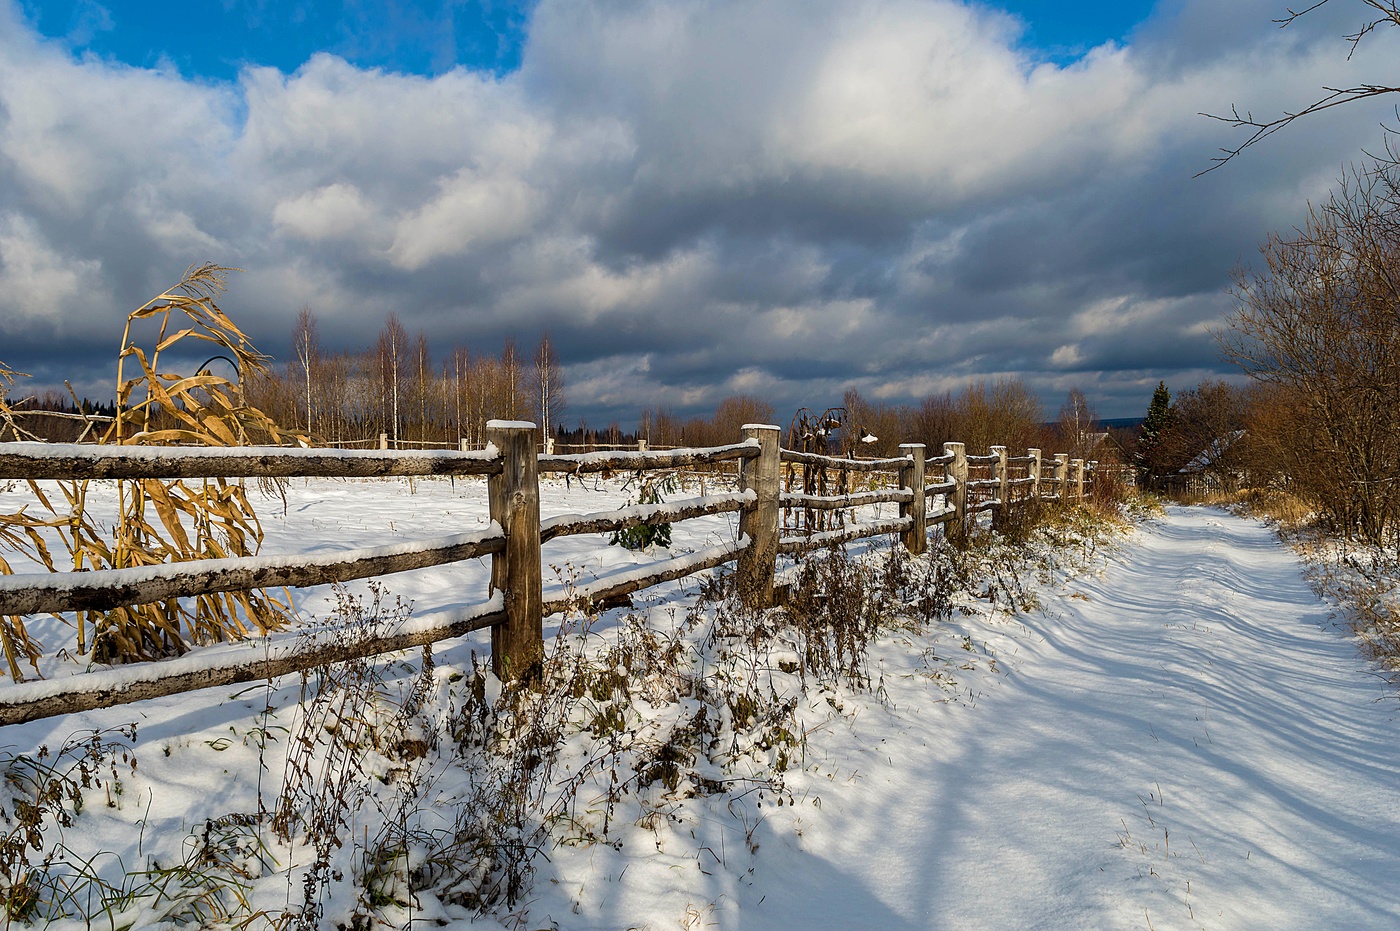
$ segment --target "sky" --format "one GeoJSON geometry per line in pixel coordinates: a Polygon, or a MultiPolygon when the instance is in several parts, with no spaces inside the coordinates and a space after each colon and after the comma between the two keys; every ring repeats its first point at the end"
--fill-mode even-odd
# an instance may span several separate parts
{"type": "Polygon", "coordinates": [[[1271,116],[1314,100],[1325,85],[1394,81],[1400,30],[1375,33],[1348,61],[1344,36],[1364,21],[1361,0],[1336,0],[1285,30],[1273,23],[1285,6],[1272,0],[1081,3],[928,0],[568,0],[388,3],[240,0],[199,3],[0,0],[0,360],[33,376],[24,391],[72,382],[81,395],[109,399],[125,315],[204,260],[241,268],[222,304],[262,350],[285,360],[297,311],[311,307],[327,351],[368,346],[391,311],[444,355],[456,345],[494,353],[508,337],[531,346],[547,328],[565,364],[570,419],[630,424],[644,405],[701,414],[736,392],[767,398],[782,423],[799,407],[827,408],[853,387],[872,400],[901,405],[981,379],[1024,378],[1053,415],[1069,389],[1081,388],[1104,417],[1141,415],[1159,379],[1176,390],[1229,374],[1212,337],[1230,311],[1230,270],[1255,261],[1269,231],[1290,229],[1365,149],[1378,149],[1395,104],[1383,100],[1341,108],[1290,129],[1218,171],[1193,178],[1241,134],[1198,114],[1239,107],[1271,116]]]}

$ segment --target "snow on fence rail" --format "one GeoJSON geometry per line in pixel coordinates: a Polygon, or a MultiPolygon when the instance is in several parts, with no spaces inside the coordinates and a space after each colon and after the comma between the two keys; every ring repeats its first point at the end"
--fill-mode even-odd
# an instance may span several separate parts
{"type": "Polygon", "coordinates": [[[582,605],[601,602],[733,562],[739,595],[747,606],[758,610],[774,605],[776,556],[888,533],[897,535],[912,554],[924,552],[929,525],[945,524],[945,532],[959,537],[971,515],[987,509],[999,516],[1021,501],[1084,498],[1086,475],[1096,464],[1057,455],[1050,475],[1043,476],[1040,450],[1012,459],[998,446],[988,456],[967,456],[962,443],[947,443],[941,456],[927,458],[924,444],[905,444],[896,459],[857,460],[780,450],[777,426],[745,424],[742,442],[722,447],[540,455],[533,423],[491,421],[486,450],[465,452],[248,448],[142,448],[30,443],[0,443],[0,479],[143,479],[261,477],[487,476],[491,525],[485,530],[402,544],[311,555],[223,559],[89,572],[0,575],[0,616],[100,609],[218,592],[325,584],[491,556],[491,584],[485,602],[462,609],[414,618],[400,631],[349,645],[309,647],[294,635],[276,635],[248,644],[217,646],[182,658],[0,688],[0,725],[300,671],[334,661],[406,649],[491,628],[493,670],[502,678],[537,677],[543,657],[543,618],[582,605]],[[736,541],[608,576],[546,600],[542,589],[541,545],[555,538],[735,512],[740,515],[736,541]],[[739,463],[738,492],[540,520],[539,474],[677,469],[730,461],[739,463]],[[896,488],[832,495],[783,493],[780,472],[783,461],[855,472],[894,472],[896,488]],[[780,509],[834,510],[897,502],[900,517],[796,536],[781,536],[780,509]],[[942,469],[942,481],[927,482],[929,468],[942,469]]]}

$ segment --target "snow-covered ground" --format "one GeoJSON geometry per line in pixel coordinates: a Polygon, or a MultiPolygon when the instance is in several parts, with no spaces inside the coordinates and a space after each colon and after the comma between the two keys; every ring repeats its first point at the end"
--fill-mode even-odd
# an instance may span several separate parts
{"type": "MultiPolygon", "coordinates": [[[[1261,523],[1206,509],[1171,508],[1078,572],[1048,571],[1036,587],[1040,608],[1019,614],[970,598],[966,613],[926,630],[897,629],[882,636],[871,649],[872,690],[815,689],[793,716],[804,731],[801,752],[777,795],[730,791],[647,806],[641,792],[618,803],[608,843],[564,843],[546,850],[526,899],[482,922],[515,928],[1228,928],[1400,928],[1400,706],[1306,584],[1293,554],[1261,523]]],[[[258,713],[269,702],[286,709],[298,690],[292,682],[277,690],[219,690],[6,729],[0,740],[10,755],[58,745],[73,730],[138,721],[138,771],[124,775],[113,805],[89,804],[63,837],[75,852],[105,851],[133,872],[155,858],[176,856],[205,819],[255,810],[258,793],[275,793],[283,764],[257,753],[258,713]]],[[[287,500],[261,506],[271,554],[368,545],[474,530],[485,523],[484,494],[476,482],[294,483],[287,500]]],[[[428,609],[479,601],[487,574],[484,561],[388,578],[388,590],[428,609]]],[[[544,556],[562,579],[612,571],[644,558],[593,539],[556,540],[544,556]]],[[[620,506],[627,495],[615,485],[559,482],[543,491],[543,516],[620,506]]],[[[695,549],[734,539],[732,514],[676,526],[676,548],[695,549]]],[[[696,584],[674,585],[638,605],[658,626],[684,612],[696,584]]],[[[436,651],[439,676],[490,648],[484,634],[436,651]]],[[[255,887],[260,908],[300,898],[284,878],[269,875],[255,887]]],[[[468,921],[467,910],[424,906],[413,927],[468,921]]],[[[309,615],[327,616],[330,596],[312,591],[302,603],[309,615]]]]}

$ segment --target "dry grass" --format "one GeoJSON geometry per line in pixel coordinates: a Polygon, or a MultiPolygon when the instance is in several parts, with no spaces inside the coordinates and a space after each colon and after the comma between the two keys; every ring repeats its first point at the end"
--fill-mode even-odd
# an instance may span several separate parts
{"type": "MultiPolygon", "coordinates": [[[[162,357],[208,353],[233,359],[243,379],[263,370],[267,361],[215,303],[230,270],[209,264],[190,268],[176,286],[129,314],[117,363],[117,416],[103,438],[105,444],[146,446],[179,445],[233,446],[251,443],[281,443],[291,437],[260,411],[244,402],[240,384],[202,370],[188,376],[162,371],[162,357]],[[146,346],[137,341],[138,331],[150,337],[146,346]]],[[[262,542],[262,529],[241,483],[217,479],[198,482],[147,480],[120,481],[118,521],[109,533],[92,519],[86,507],[89,482],[28,483],[42,510],[0,515],[0,548],[19,552],[54,572],[136,567],[198,559],[255,555],[262,542]]],[[[111,664],[177,655],[196,645],[243,637],[253,630],[262,633],[284,626],[290,605],[265,591],[223,593],[101,611],[79,611],[74,620],[77,654],[111,664]]],[[[20,661],[25,658],[35,670],[43,647],[28,635],[22,617],[5,617],[0,625],[0,640],[12,679],[21,680],[20,661]]],[[[0,420],[18,436],[28,438],[16,424],[0,391],[0,420]]],[[[5,388],[13,383],[15,372],[0,366],[5,388]]],[[[0,573],[13,573],[11,565],[0,558],[0,573]]]]}

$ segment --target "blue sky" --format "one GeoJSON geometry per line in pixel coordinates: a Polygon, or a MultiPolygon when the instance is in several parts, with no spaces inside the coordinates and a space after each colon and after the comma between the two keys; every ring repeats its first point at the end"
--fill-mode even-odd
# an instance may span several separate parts
{"type": "MultiPolygon", "coordinates": [[[[245,64],[272,66],[291,73],[319,50],[336,54],[355,64],[417,74],[438,74],[457,65],[501,73],[518,69],[531,3],[526,0],[478,0],[471,2],[396,0],[392,2],[223,0],[26,0],[23,8],[42,34],[68,43],[74,48],[142,68],[172,62],[184,75],[231,81],[245,64]]],[[[1122,42],[1152,11],[1151,0],[1064,2],[1060,0],[1014,0],[986,5],[1014,13],[1025,22],[1024,44],[1049,60],[1067,63],[1106,41],[1122,42]]]]}
{"type": "Polygon", "coordinates": [[[1194,178],[1237,133],[1198,114],[1240,108],[1273,115],[1313,100],[1327,84],[1395,83],[1400,28],[1374,33],[1349,60],[1344,35],[1357,27],[1362,0],[1336,0],[1284,32],[1275,27],[1285,0],[1072,3],[1026,0],[994,6],[972,0],[532,0],[526,3],[0,1],[0,360],[33,376],[33,391],[73,382],[80,395],[109,397],[111,361],[126,314],[203,260],[240,268],[224,304],[261,350],[287,359],[293,320],[303,306],[316,314],[327,352],[371,345],[391,310],[443,358],[455,347],[494,353],[510,338],[529,346],[548,328],[565,365],[571,416],[630,424],[644,405],[698,415],[737,392],[764,396],[781,412],[834,405],[850,387],[875,400],[903,405],[980,380],[1023,378],[1053,413],[1071,388],[1083,389],[1104,417],[1141,415],[1160,379],[1176,390],[1230,374],[1213,340],[1231,308],[1231,269],[1252,262],[1268,232],[1292,228],[1363,149],[1377,148],[1392,100],[1338,108],[1282,133],[1221,171],[1194,178]]]}

